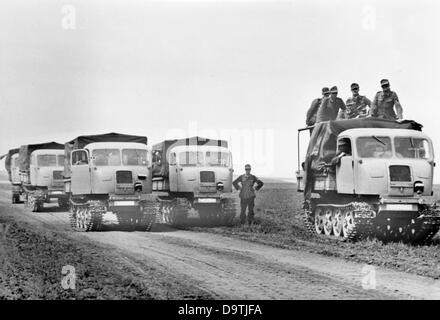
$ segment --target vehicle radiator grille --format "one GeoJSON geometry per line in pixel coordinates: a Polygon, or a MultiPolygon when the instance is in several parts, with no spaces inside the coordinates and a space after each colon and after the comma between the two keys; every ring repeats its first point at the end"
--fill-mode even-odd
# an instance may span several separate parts
{"type": "Polygon", "coordinates": [[[200,182],[203,183],[215,183],[215,175],[213,171],[201,171],[200,174],[200,182]]]}
{"type": "Polygon", "coordinates": [[[53,179],[56,180],[63,180],[63,171],[53,171],[53,179]]]}
{"type": "Polygon", "coordinates": [[[116,171],[116,183],[119,184],[129,184],[133,183],[133,178],[132,171],[116,171]]]}
{"type": "Polygon", "coordinates": [[[410,167],[408,166],[394,165],[389,167],[390,173],[390,181],[393,182],[411,182],[411,176],[410,167]]]}

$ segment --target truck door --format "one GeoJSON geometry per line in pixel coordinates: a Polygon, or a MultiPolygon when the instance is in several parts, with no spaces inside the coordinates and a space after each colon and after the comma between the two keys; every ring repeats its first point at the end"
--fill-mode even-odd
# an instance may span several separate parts
{"type": "Polygon", "coordinates": [[[199,172],[198,167],[203,161],[203,153],[199,151],[194,151],[189,151],[180,152],[178,157],[177,166],[177,187],[179,192],[194,192],[195,188],[198,184],[198,180],[197,173],[199,172]]]}
{"type": "Polygon", "coordinates": [[[71,191],[73,195],[82,194],[91,194],[91,181],[90,166],[88,152],[85,150],[75,150],[72,152],[71,163],[71,191]]]}
{"type": "Polygon", "coordinates": [[[337,145],[338,153],[343,152],[345,155],[340,158],[340,160],[336,166],[336,184],[338,193],[351,194],[355,193],[354,170],[354,163],[351,140],[348,138],[340,138],[337,145]]]}

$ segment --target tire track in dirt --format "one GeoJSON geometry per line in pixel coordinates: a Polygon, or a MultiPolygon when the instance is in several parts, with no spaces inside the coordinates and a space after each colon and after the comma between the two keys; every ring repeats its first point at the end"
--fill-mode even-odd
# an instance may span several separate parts
{"type": "Polygon", "coordinates": [[[88,242],[116,252],[127,263],[141,271],[154,267],[187,283],[209,292],[215,297],[223,299],[374,299],[440,298],[440,282],[432,279],[375,267],[377,290],[366,290],[362,289],[363,269],[365,265],[296,250],[279,249],[269,246],[207,233],[186,231],[157,226],[149,233],[112,231],[89,233],[75,233],[70,231],[68,213],[49,208],[47,212],[34,213],[9,205],[9,194],[0,185],[0,213],[7,207],[17,213],[16,218],[62,234],[76,241],[88,242]]]}

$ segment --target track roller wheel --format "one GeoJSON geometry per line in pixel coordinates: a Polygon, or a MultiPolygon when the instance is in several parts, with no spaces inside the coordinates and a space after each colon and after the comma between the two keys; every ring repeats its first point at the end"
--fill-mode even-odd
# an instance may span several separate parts
{"type": "Polygon", "coordinates": [[[315,224],[315,232],[318,234],[323,234],[324,230],[324,223],[325,213],[322,207],[317,207],[315,211],[315,216],[314,220],[315,224]]]}
{"type": "Polygon", "coordinates": [[[343,233],[343,226],[344,214],[344,210],[341,208],[336,208],[333,212],[333,223],[332,227],[333,233],[336,237],[342,237],[343,233]]]}

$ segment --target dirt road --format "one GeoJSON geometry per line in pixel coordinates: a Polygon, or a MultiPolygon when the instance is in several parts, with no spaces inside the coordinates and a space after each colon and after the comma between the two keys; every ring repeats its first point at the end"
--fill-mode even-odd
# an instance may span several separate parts
{"type": "Polygon", "coordinates": [[[117,228],[112,214],[106,214],[107,231],[90,233],[75,233],[70,230],[67,212],[60,212],[53,206],[40,213],[32,213],[21,204],[15,205],[10,204],[9,184],[2,182],[0,186],[0,216],[11,217],[18,223],[30,225],[38,232],[52,232],[71,241],[80,243],[94,252],[98,251],[102,254],[110,253],[119,257],[118,261],[109,261],[110,267],[112,263],[125,264],[127,270],[136,270],[136,277],[151,277],[150,269],[158,270],[164,279],[154,285],[167,287],[177,279],[182,286],[195,287],[212,298],[223,299],[413,299],[440,299],[440,281],[401,272],[350,262],[340,259],[294,250],[279,249],[264,245],[203,232],[195,232],[173,229],[164,225],[156,225],[150,233],[113,231],[117,228]]]}

